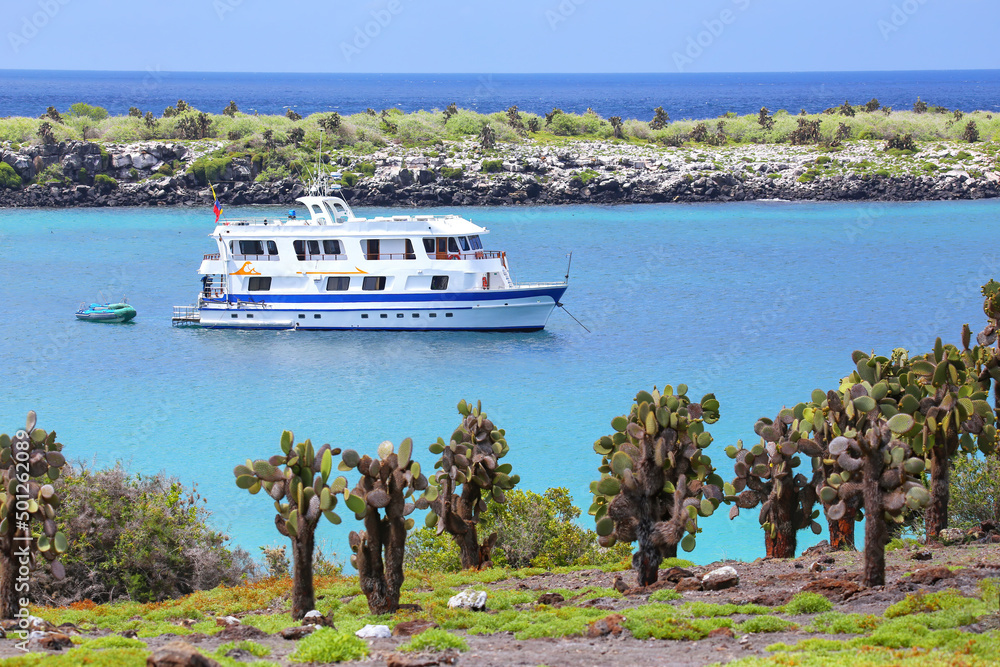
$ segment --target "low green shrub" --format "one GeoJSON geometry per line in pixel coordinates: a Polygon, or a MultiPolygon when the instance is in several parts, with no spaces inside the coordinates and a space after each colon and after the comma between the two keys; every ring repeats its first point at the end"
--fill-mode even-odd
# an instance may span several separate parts
{"type": "Polygon", "coordinates": [[[963,596],[959,591],[952,589],[946,589],[941,591],[930,593],[919,592],[907,594],[904,599],[888,607],[883,614],[886,619],[895,618],[912,614],[930,612],[965,607],[978,602],[977,600],[963,596]]]}
{"type": "Polygon", "coordinates": [[[649,600],[655,602],[667,602],[677,600],[683,597],[680,593],[672,589],[661,589],[650,595],[649,600]]]}
{"type": "Polygon", "coordinates": [[[502,160],[484,160],[482,163],[482,171],[485,173],[498,173],[503,171],[503,164],[502,160]]]}
{"type": "Polygon", "coordinates": [[[819,594],[807,591],[803,591],[798,593],[787,603],[781,607],[781,612],[789,615],[812,614],[830,611],[833,607],[832,603],[825,597],[819,594]]]}
{"type": "Polygon", "coordinates": [[[440,170],[440,174],[442,178],[456,180],[462,178],[464,174],[464,169],[460,167],[442,167],[440,170]]]}
{"type": "Polygon", "coordinates": [[[194,161],[191,165],[189,170],[195,177],[199,185],[203,186],[217,182],[222,179],[227,169],[232,163],[233,157],[224,155],[215,157],[207,156],[203,156],[194,161]]]}
{"type": "Polygon", "coordinates": [[[361,162],[354,166],[360,172],[366,176],[370,178],[374,176],[376,168],[375,164],[371,162],[361,162]]]}
{"type": "Polygon", "coordinates": [[[354,187],[358,182],[360,177],[356,174],[352,172],[343,172],[341,179],[341,185],[348,187],[354,187]]]}
{"type": "Polygon", "coordinates": [[[22,184],[22,179],[10,165],[5,162],[0,162],[0,188],[20,188],[22,184]]]}
{"type": "Polygon", "coordinates": [[[84,103],[75,103],[70,106],[70,110],[68,114],[71,117],[79,117],[88,118],[94,121],[101,121],[109,117],[108,110],[98,106],[94,106],[84,103]]]}
{"type": "Polygon", "coordinates": [[[833,634],[863,634],[875,629],[882,623],[882,619],[876,616],[868,614],[846,613],[832,611],[816,616],[811,624],[806,628],[809,632],[833,634]]]}
{"type": "Polygon", "coordinates": [[[456,649],[460,651],[468,651],[468,644],[464,639],[443,629],[437,628],[432,628],[416,635],[400,647],[401,651],[409,652],[430,650],[435,651],[443,651],[449,649],[456,649]]]}
{"type": "Polygon", "coordinates": [[[323,627],[299,641],[295,651],[288,658],[294,662],[315,662],[328,663],[362,659],[368,657],[369,651],[367,643],[354,635],[323,627]]]}
{"type": "Polygon", "coordinates": [[[115,189],[119,186],[117,180],[112,177],[105,174],[98,174],[94,179],[94,185],[101,189],[115,189]]]}
{"type": "Polygon", "coordinates": [[[595,178],[599,176],[598,172],[590,169],[586,169],[580,173],[578,177],[580,178],[581,182],[585,185],[595,178]]]}
{"type": "Polygon", "coordinates": [[[797,629],[799,626],[793,622],[773,616],[762,615],[749,619],[738,626],[741,633],[769,633],[797,629]]]}

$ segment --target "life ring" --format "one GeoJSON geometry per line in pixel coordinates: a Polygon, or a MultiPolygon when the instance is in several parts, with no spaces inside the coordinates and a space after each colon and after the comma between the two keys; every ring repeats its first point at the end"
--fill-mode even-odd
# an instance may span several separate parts
{"type": "Polygon", "coordinates": [[[455,260],[460,259],[460,255],[456,254],[449,254],[447,258],[450,260],[455,260]]]}
{"type": "Polygon", "coordinates": [[[488,278],[485,274],[482,279],[482,288],[485,290],[489,289],[488,288],[488,278]]]}
{"type": "Polygon", "coordinates": [[[506,265],[505,252],[501,252],[501,256],[502,264],[506,269],[506,265]]]}

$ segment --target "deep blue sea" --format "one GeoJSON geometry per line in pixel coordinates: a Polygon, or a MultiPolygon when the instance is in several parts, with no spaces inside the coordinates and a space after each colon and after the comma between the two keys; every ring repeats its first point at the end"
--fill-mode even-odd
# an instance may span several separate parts
{"type": "Polygon", "coordinates": [[[232,99],[244,113],[283,114],[290,107],[302,115],[333,111],[349,114],[372,109],[397,107],[405,111],[443,109],[452,101],[460,107],[491,113],[517,104],[521,110],[541,114],[555,107],[580,114],[590,107],[604,117],[650,119],[654,108],[662,105],[673,119],[715,117],[727,112],[754,113],[762,108],[817,112],[848,100],[856,105],[874,98],[897,109],[909,109],[919,96],[928,103],[966,110],[1000,110],[1000,70],[877,72],[836,72],[661,74],[371,74],[211,73],[0,70],[0,116],[39,116],[50,106],[66,111],[76,101],[104,107],[114,114],[125,114],[131,105],[158,114],[181,98],[202,111],[221,113],[232,99]]]}
{"type": "MultiPolygon", "coordinates": [[[[528,489],[568,486],[578,506],[586,508],[599,461],[591,443],[610,430],[610,419],[628,410],[636,390],[687,382],[695,398],[714,391],[723,405],[710,452],[725,477],[732,472],[723,448],[741,438],[752,440],[755,420],[808,397],[814,388],[833,388],[851,369],[852,350],[929,349],[937,335],[957,342],[962,323],[982,324],[980,284],[1000,274],[1000,251],[988,244],[964,241],[994,237],[1000,201],[889,204],[782,203],[450,209],[490,228],[488,248],[507,250],[515,280],[553,280],[566,272],[566,253],[573,251],[571,283],[563,302],[591,333],[557,310],[543,333],[234,332],[171,328],[171,306],[195,300],[201,254],[210,250],[211,210],[169,209],[4,210],[0,215],[0,272],[7,315],[0,320],[3,389],[0,393],[0,429],[18,429],[29,408],[38,411],[41,426],[57,431],[69,457],[103,467],[120,459],[136,473],[168,472],[206,496],[214,524],[257,555],[259,545],[280,543],[269,499],[236,489],[231,471],[235,463],[276,453],[281,429],[292,429],[299,438],[372,452],[381,441],[413,437],[424,468],[433,461],[425,446],[455,429],[458,399],[481,399],[489,415],[509,433],[510,461],[528,489]],[[72,315],[81,301],[115,299],[126,293],[140,315],[130,326],[78,322],[72,315]]],[[[763,555],[763,539],[753,511],[730,523],[723,511],[705,522],[692,559],[703,564],[723,557],[750,559],[763,555]]],[[[351,516],[339,527],[323,523],[318,537],[344,558],[351,516]]],[[[282,209],[254,210],[255,215],[279,215],[282,209]]],[[[806,531],[801,547],[819,540],[806,531]]]]}

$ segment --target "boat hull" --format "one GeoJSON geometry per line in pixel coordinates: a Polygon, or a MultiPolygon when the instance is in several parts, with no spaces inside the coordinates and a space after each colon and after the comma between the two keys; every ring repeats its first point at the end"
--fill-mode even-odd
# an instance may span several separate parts
{"type": "Polygon", "coordinates": [[[358,298],[319,301],[291,295],[283,301],[279,295],[271,295],[265,304],[236,301],[204,302],[198,309],[200,327],[235,329],[361,330],[431,331],[438,330],[511,331],[535,331],[543,329],[566,288],[566,286],[533,290],[498,290],[484,296],[483,292],[423,298],[419,295],[386,295],[377,299],[362,295],[358,298]]]}

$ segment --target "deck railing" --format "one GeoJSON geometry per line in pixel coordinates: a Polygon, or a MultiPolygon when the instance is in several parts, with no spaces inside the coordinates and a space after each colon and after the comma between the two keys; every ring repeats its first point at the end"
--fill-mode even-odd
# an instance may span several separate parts
{"type": "Polygon", "coordinates": [[[220,253],[207,253],[203,255],[203,260],[209,261],[214,260],[220,260],[220,253]]]}

